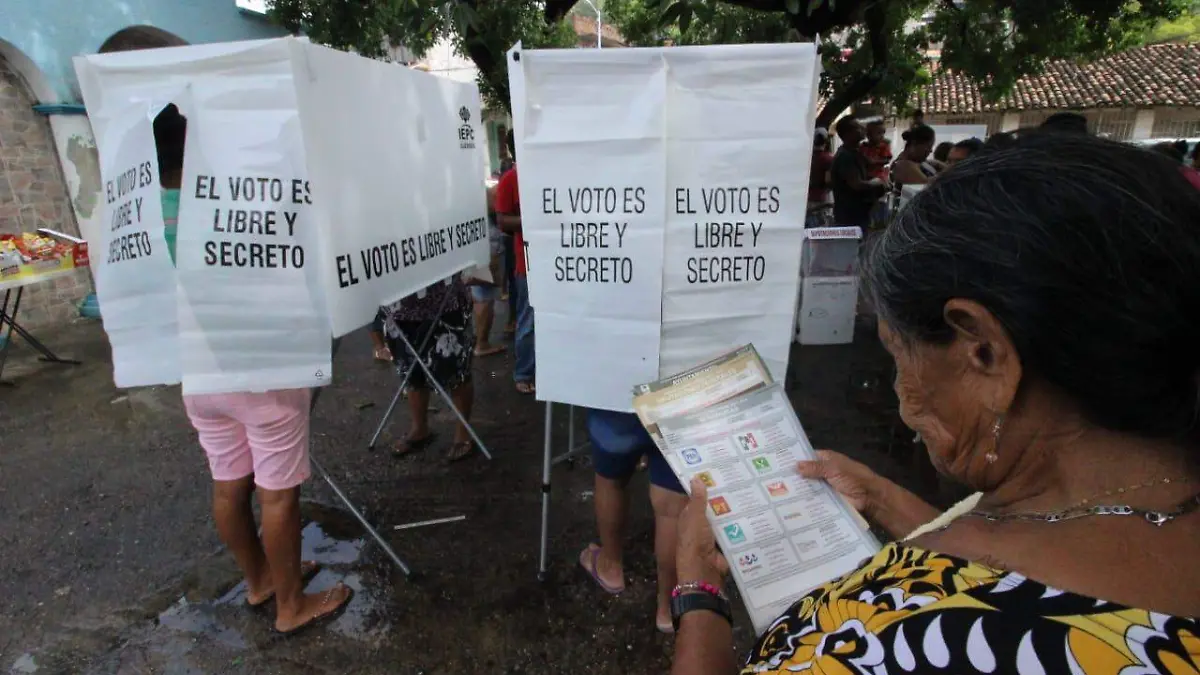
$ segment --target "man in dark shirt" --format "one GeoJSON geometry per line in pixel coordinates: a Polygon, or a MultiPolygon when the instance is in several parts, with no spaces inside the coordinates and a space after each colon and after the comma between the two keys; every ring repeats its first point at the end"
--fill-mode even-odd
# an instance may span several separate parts
{"type": "Polygon", "coordinates": [[[865,137],[864,127],[854,116],[848,115],[839,121],[836,128],[842,144],[834,158],[831,173],[831,185],[834,197],[834,224],[841,226],[852,226],[869,227],[871,220],[871,212],[876,203],[886,192],[886,186],[878,180],[871,180],[868,162],[859,151],[859,146],[865,137]]]}

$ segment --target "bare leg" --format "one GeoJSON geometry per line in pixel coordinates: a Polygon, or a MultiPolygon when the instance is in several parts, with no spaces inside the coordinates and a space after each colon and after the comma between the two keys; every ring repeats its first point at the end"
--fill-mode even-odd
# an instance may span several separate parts
{"type": "MultiPolygon", "coordinates": [[[[474,443],[470,436],[465,425],[460,422],[456,426],[453,444],[446,458],[450,461],[457,461],[465,458],[470,455],[474,448],[474,443]]],[[[455,406],[469,423],[472,414],[474,389],[472,380],[468,380],[450,392],[451,397],[455,406]]]]}
{"type": "Polygon", "coordinates": [[[301,568],[301,528],[299,487],[285,490],[267,490],[259,488],[258,493],[262,511],[262,541],[274,584],[277,610],[276,630],[289,631],[337,608],[349,595],[349,589],[340,585],[326,593],[304,594],[301,568]]]}
{"type": "Polygon", "coordinates": [[[384,340],[383,335],[379,330],[370,330],[369,334],[372,344],[374,358],[378,360],[392,361],[392,355],[384,340]]]}
{"type": "MultiPolygon", "coordinates": [[[[599,553],[596,557],[596,574],[607,587],[614,589],[624,589],[625,583],[623,572],[623,545],[629,505],[627,490],[627,480],[619,481],[603,477],[597,474],[595,478],[595,491],[594,498],[597,526],[600,542],[599,553]]],[[[581,562],[588,570],[591,564],[590,548],[581,554],[581,562]]]]}
{"type": "MultiPolygon", "coordinates": [[[[464,418],[469,422],[472,414],[474,389],[472,381],[469,379],[458,387],[450,392],[454,404],[462,414],[464,418]]],[[[465,426],[460,422],[456,427],[454,439],[455,443],[464,442],[471,442],[471,438],[465,426]]]]}
{"type": "Polygon", "coordinates": [[[252,604],[259,604],[272,589],[271,570],[258,535],[251,502],[254,489],[253,475],[234,481],[215,481],[213,489],[213,515],[220,538],[233,555],[246,580],[248,588],[248,601],[252,604]]]}
{"type": "Polygon", "coordinates": [[[407,398],[412,424],[407,438],[411,441],[424,439],[430,435],[430,430],[428,424],[428,412],[430,397],[430,389],[413,387],[409,389],[407,398]]]}
{"type": "Polygon", "coordinates": [[[678,583],[676,569],[676,556],[679,517],[688,502],[687,496],[651,484],[650,493],[651,501],[655,517],[655,550],[658,582],[656,624],[662,630],[672,627],[670,606],[671,592],[678,583]]]}
{"type": "Polygon", "coordinates": [[[502,345],[495,345],[490,342],[489,338],[494,322],[495,311],[494,306],[494,300],[489,300],[485,302],[475,302],[473,306],[475,334],[476,342],[474,350],[475,356],[487,356],[503,352],[507,348],[502,345]]]}

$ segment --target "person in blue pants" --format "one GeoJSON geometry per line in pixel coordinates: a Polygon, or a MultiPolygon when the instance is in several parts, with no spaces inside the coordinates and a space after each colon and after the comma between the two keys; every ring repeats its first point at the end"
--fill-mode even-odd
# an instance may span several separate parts
{"type": "Polygon", "coordinates": [[[580,553],[579,563],[601,589],[610,594],[620,594],[625,588],[623,549],[629,503],[629,484],[642,458],[647,458],[650,487],[650,498],[655,517],[655,552],[657,571],[657,595],[656,628],[663,633],[673,633],[670,606],[670,595],[677,582],[676,555],[679,516],[688,502],[687,495],[670,466],[634,413],[588,410],[587,426],[592,448],[595,482],[594,500],[599,542],[591,544],[580,553]]]}

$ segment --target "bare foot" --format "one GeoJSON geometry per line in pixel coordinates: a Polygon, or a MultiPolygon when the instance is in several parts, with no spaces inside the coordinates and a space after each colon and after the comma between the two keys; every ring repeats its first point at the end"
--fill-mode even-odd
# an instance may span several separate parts
{"type": "Polygon", "coordinates": [[[477,357],[485,357],[501,353],[506,351],[507,347],[500,345],[495,345],[487,344],[476,347],[474,354],[477,357]]]}
{"type": "Polygon", "coordinates": [[[625,582],[621,565],[607,560],[601,554],[602,549],[599,545],[592,543],[579,555],[579,564],[605,592],[615,595],[622,593],[625,589],[625,582]]]}
{"type": "Polygon", "coordinates": [[[285,634],[292,634],[302,629],[313,625],[317,622],[330,617],[342,610],[352,597],[353,593],[349,587],[340,582],[327,591],[303,595],[298,612],[286,616],[282,610],[278,611],[275,627],[278,632],[285,634]]]}

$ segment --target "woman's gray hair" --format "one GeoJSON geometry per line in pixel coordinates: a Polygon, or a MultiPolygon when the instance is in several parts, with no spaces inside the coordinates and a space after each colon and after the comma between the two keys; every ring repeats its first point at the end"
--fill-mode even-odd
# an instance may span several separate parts
{"type": "Polygon", "coordinates": [[[952,298],[972,299],[987,308],[1004,327],[1015,344],[1028,377],[1039,378],[1075,400],[1093,422],[1107,428],[1156,437],[1196,437],[1200,402],[1200,193],[1182,175],[1178,164],[1133,146],[1081,135],[1028,132],[987,144],[981,152],[939,176],[909,204],[865,253],[863,276],[866,292],[880,317],[907,342],[946,344],[954,335],[943,314],[945,303],[952,298]]]}

